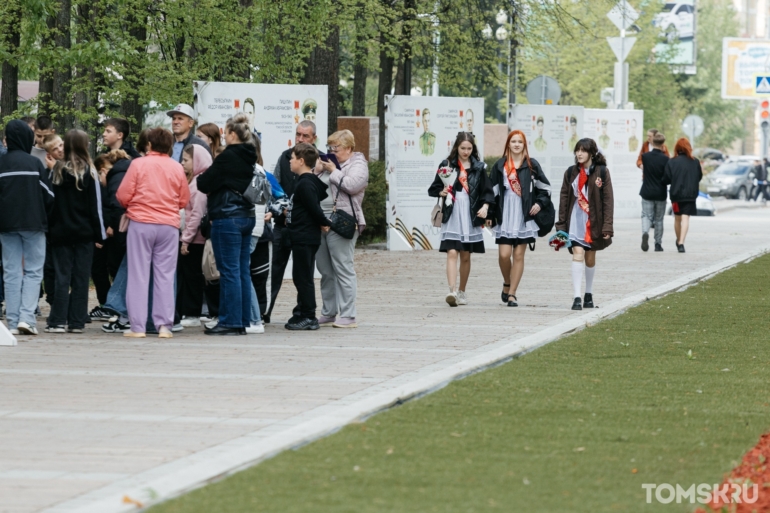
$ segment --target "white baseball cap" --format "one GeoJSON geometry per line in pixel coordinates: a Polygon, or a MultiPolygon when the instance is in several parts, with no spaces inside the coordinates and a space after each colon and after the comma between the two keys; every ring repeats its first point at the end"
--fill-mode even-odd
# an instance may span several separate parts
{"type": "Polygon", "coordinates": [[[173,117],[174,114],[182,114],[187,116],[194,120],[195,118],[194,111],[192,107],[186,104],[177,104],[173,109],[167,112],[168,117],[173,117]]]}

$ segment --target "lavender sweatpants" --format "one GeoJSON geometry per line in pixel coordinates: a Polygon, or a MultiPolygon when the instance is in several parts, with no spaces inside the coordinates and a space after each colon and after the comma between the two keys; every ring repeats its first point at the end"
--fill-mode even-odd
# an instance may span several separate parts
{"type": "Polygon", "coordinates": [[[128,280],[126,292],[126,302],[132,332],[144,333],[146,329],[150,276],[150,270],[153,270],[153,306],[152,319],[157,329],[164,325],[170,329],[173,325],[175,304],[174,295],[174,278],[177,266],[179,229],[169,225],[150,224],[131,221],[128,228],[127,245],[128,280]]]}

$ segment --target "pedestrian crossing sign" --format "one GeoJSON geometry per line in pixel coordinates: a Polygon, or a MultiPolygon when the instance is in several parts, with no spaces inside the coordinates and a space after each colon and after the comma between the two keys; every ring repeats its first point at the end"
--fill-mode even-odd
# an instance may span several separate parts
{"type": "Polygon", "coordinates": [[[760,96],[770,96],[770,75],[767,74],[763,75],[755,75],[755,95],[760,96]]]}

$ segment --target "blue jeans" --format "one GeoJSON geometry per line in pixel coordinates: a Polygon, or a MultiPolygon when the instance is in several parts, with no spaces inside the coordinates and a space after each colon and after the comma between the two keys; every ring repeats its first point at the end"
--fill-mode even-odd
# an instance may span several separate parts
{"type": "MultiPolygon", "coordinates": [[[[261,314],[256,292],[252,280],[250,280],[251,284],[251,301],[250,318],[251,324],[258,324],[261,319],[261,314]]],[[[249,254],[253,253],[255,248],[256,248],[259,237],[253,236],[252,235],[250,243],[249,254]]]]}
{"type": "Polygon", "coordinates": [[[36,326],[36,320],[35,311],[37,307],[43,275],[43,268],[45,261],[46,241],[44,232],[23,231],[19,232],[0,233],[0,244],[2,244],[2,254],[7,320],[10,329],[16,329],[19,322],[25,322],[32,327],[36,326]]]}
{"type": "Polygon", "coordinates": [[[255,225],[255,218],[229,218],[213,220],[212,225],[211,239],[217,265],[220,275],[220,300],[219,325],[226,328],[244,328],[249,326],[251,322],[251,301],[250,254],[251,233],[255,225]]]}

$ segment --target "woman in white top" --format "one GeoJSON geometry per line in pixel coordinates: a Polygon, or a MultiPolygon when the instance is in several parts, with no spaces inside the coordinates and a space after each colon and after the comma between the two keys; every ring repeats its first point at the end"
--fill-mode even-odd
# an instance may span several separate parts
{"type": "Polygon", "coordinates": [[[496,162],[491,171],[490,177],[495,195],[495,214],[487,221],[487,225],[494,228],[498,248],[500,269],[504,279],[503,290],[501,296],[502,301],[510,307],[518,306],[516,293],[523,274],[527,245],[535,243],[539,229],[534,217],[546,206],[550,203],[550,184],[536,160],[529,157],[526,138],[522,131],[514,130],[509,134],[502,158],[496,162]]]}
{"type": "Polygon", "coordinates": [[[593,308],[592,286],[595,272],[596,252],[608,247],[612,243],[613,229],[614,203],[611,177],[604,156],[599,152],[595,141],[589,138],[578,140],[574,150],[576,164],[565,171],[561,190],[558,221],[555,225],[556,229],[568,233],[571,244],[569,251],[573,255],[572,272],[574,295],[572,309],[593,308]],[[584,300],[582,306],[580,296],[582,277],[584,269],[586,284],[584,300]]]}
{"type": "Polygon", "coordinates": [[[441,198],[442,210],[441,242],[439,250],[447,253],[447,278],[450,289],[445,301],[451,306],[465,305],[468,301],[465,292],[471,266],[470,257],[471,253],[484,253],[483,226],[488,214],[490,207],[494,207],[494,196],[492,185],[486,172],[486,164],[480,159],[473,134],[469,132],[460,132],[447,160],[442,161],[435,178],[428,191],[430,196],[441,198]],[[460,260],[460,286],[456,291],[457,265],[458,255],[460,260]],[[444,180],[451,182],[445,184],[444,180]]]}

